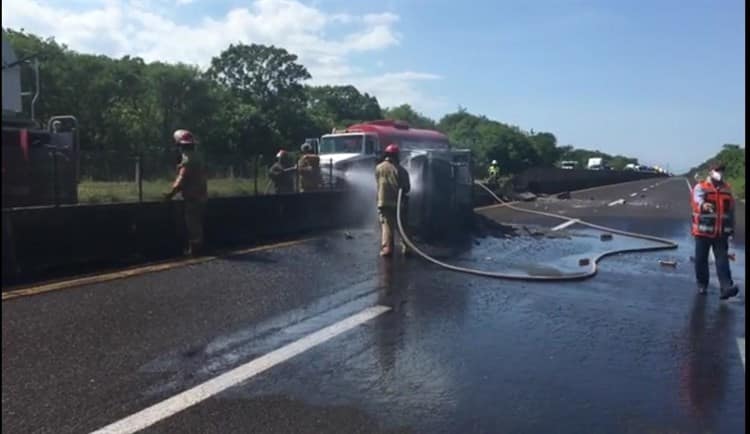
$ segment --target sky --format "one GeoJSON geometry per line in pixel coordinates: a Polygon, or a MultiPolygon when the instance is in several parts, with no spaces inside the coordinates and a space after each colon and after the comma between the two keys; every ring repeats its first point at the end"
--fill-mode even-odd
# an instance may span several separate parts
{"type": "Polygon", "coordinates": [[[743,0],[611,0],[589,1],[559,0],[478,0],[466,1],[422,0],[6,0],[2,2],[2,26],[55,38],[76,51],[117,56],[139,56],[148,61],[184,62],[204,67],[232,42],[274,44],[296,54],[312,75],[309,84],[350,84],[375,96],[384,108],[406,103],[435,120],[459,108],[528,130],[553,132],[561,144],[638,157],[642,163],[666,167],[675,172],[684,171],[716,153],[725,142],[745,145],[745,6],[743,0]]]}

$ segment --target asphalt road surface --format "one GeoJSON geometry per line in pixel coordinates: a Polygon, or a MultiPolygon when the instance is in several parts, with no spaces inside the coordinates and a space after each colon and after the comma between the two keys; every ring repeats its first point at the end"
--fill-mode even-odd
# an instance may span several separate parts
{"type": "MultiPolygon", "coordinates": [[[[9,433],[81,433],[105,428],[112,432],[193,433],[369,433],[392,432],[439,433],[740,433],[745,431],[745,325],[744,226],[731,245],[736,258],[731,267],[742,293],[730,301],[720,301],[714,279],[707,295],[697,295],[692,270],[693,243],[689,235],[688,186],[683,178],[634,182],[574,193],[568,200],[545,198],[522,205],[623,229],[670,238],[680,243],[677,250],[619,255],[604,259],[598,275],[586,281],[539,283],[496,280],[443,270],[416,257],[379,259],[376,233],[370,228],[336,232],[291,245],[109,281],[5,300],[2,304],[2,431],[9,433]],[[663,267],[658,260],[676,260],[676,267],[663,267]]],[[[551,232],[564,221],[521,214],[501,206],[477,211],[504,230],[485,230],[456,247],[427,247],[444,261],[486,269],[565,274],[576,266],[575,261],[612,247],[637,245],[641,242],[618,237],[601,242],[597,233],[572,225],[551,232]]]]}

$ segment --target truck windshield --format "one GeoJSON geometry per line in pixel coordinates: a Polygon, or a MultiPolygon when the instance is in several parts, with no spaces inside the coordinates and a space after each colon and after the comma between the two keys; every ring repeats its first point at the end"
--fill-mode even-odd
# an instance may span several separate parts
{"type": "Polygon", "coordinates": [[[363,149],[363,135],[347,135],[345,136],[331,136],[322,138],[319,147],[319,154],[348,153],[361,153],[363,149]]]}

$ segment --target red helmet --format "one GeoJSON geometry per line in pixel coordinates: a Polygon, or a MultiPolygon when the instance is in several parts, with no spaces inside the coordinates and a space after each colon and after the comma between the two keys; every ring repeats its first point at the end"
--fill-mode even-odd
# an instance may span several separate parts
{"type": "Polygon", "coordinates": [[[279,159],[283,158],[287,153],[284,149],[280,149],[276,155],[276,158],[279,159]]]}
{"type": "Polygon", "coordinates": [[[178,129],[173,133],[173,137],[174,141],[177,145],[194,145],[196,142],[193,135],[190,131],[183,129],[178,129]]]}
{"type": "Polygon", "coordinates": [[[400,151],[398,145],[394,144],[389,144],[385,149],[385,153],[388,154],[398,154],[400,151]]]}

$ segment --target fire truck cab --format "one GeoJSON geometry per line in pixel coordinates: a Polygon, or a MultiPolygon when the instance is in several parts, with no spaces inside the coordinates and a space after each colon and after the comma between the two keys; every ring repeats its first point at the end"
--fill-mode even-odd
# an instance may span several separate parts
{"type": "Polygon", "coordinates": [[[333,176],[340,181],[347,179],[347,172],[358,169],[372,170],[382,157],[383,151],[387,145],[394,143],[398,145],[405,157],[414,151],[439,150],[450,150],[448,137],[437,131],[411,128],[407,123],[401,121],[387,120],[379,120],[359,124],[352,125],[343,130],[335,130],[330,134],[323,135],[319,143],[319,153],[321,160],[321,164],[330,170],[332,165],[333,176]]]}

